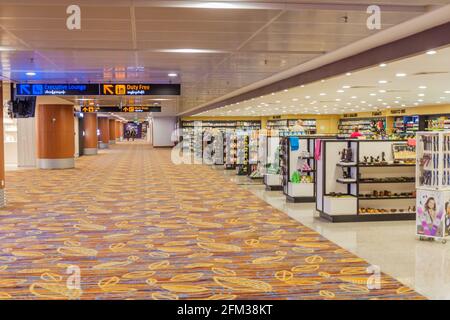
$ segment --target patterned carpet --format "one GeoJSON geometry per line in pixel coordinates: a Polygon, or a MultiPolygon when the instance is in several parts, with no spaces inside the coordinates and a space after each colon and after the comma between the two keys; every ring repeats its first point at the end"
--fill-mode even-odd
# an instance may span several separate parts
{"type": "Polygon", "coordinates": [[[381,276],[381,289],[368,289],[367,263],[268,205],[249,192],[231,183],[219,173],[204,166],[186,165],[177,166],[170,163],[170,150],[154,149],[141,143],[117,144],[101,155],[79,158],[75,170],[26,170],[7,173],[7,187],[8,207],[0,210],[0,298],[25,299],[423,299],[418,294],[386,275],[381,276]],[[71,265],[79,266],[81,272],[80,289],[76,285],[71,265]]]}

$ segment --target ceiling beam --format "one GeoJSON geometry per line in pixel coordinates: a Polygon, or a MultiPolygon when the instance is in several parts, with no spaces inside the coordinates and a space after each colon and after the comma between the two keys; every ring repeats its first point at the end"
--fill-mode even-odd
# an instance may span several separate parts
{"type": "Polygon", "coordinates": [[[450,22],[393,42],[382,45],[357,54],[290,77],[258,88],[218,102],[209,104],[203,107],[181,113],[180,116],[189,116],[228,105],[277,92],[324,79],[338,75],[367,68],[380,63],[400,59],[417,54],[422,53],[430,49],[437,48],[450,45],[450,22]]]}
{"type": "MultiPolygon", "coordinates": [[[[206,104],[200,105],[185,111],[179,115],[195,114],[203,110],[209,110],[232,103],[231,101],[241,101],[261,95],[259,89],[271,87],[273,92],[279,91],[275,89],[286,79],[292,79],[299,76],[296,83],[290,83],[292,87],[314,81],[312,78],[307,82],[301,76],[309,72],[334,63],[338,61],[348,60],[362,53],[381,47],[386,44],[397,43],[401,42],[404,47],[400,47],[397,56],[394,51],[389,60],[385,52],[379,52],[379,58],[381,62],[403,57],[405,56],[405,51],[410,49],[410,54],[421,51],[416,47],[424,46],[427,51],[426,45],[430,48],[442,46],[437,44],[444,42],[446,45],[450,40],[448,36],[450,31],[438,29],[450,23],[450,4],[444,7],[424,14],[395,26],[378,32],[373,35],[355,42],[331,52],[265,79],[252,84],[213,100],[206,104]],[[422,34],[430,33],[428,38],[414,39],[422,34]],[[410,39],[404,43],[403,39],[410,39]]],[[[378,63],[375,61],[366,61],[366,66],[378,63]]],[[[340,70],[343,73],[353,70],[340,70]]],[[[278,90],[289,89],[288,86],[278,90]]],[[[339,75],[337,71],[334,75],[339,75]]],[[[331,73],[327,76],[333,76],[331,73]]]]}
{"type": "MultiPolygon", "coordinates": [[[[374,4],[378,4],[370,1],[355,3],[355,1],[338,2],[328,1],[313,1],[315,0],[290,2],[278,1],[267,2],[263,1],[231,1],[227,0],[217,1],[197,1],[175,0],[167,0],[163,1],[157,0],[153,1],[143,0],[98,0],[94,1],[90,0],[76,0],[77,4],[81,6],[102,7],[100,6],[119,7],[128,7],[131,5],[138,7],[155,7],[178,8],[217,9],[249,9],[272,10],[287,10],[291,11],[314,10],[365,11],[368,6],[374,4]]],[[[430,6],[418,4],[401,4],[389,3],[389,1],[377,1],[383,11],[398,12],[423,12],[428,11],[430,6]]],[[[66,6],[73,4],[73,0],[40,0],[38,6],[66,6]]],[[[25,0],[2,0],[2,5],[13,5],[18,6],[35,5],[35,1],[25,0]]]]}

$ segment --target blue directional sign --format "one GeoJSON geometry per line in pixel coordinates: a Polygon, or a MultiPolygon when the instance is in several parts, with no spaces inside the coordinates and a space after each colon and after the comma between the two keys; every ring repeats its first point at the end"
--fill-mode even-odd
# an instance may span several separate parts
{"type": "Polygon", "coordinates": [[[62,96],[85,95],[99,95],[99,91],[100,87],[99,84],[16,84],[16,96],[62,96]]]}

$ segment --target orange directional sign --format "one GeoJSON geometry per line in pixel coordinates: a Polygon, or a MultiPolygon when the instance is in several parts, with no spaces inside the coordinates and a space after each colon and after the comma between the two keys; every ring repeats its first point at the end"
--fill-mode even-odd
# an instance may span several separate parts
{"type": "Polygon", "coordinates": [[[139,83],[137,84],[130,83],[126,84],[100,84],[100,91],[101,95],[124,95],[131,96],[154,95],[180,95],[180,84],[147,84],[139,83]]]}
{"type": "Polygon", "coordinates": [[[110,84],[106,84],[102,85],[102,91],[104,95],[115,95],[114,90],[113,92],[114,85],[110,84]]]}
{"type": "Polygon", "coordinates": [[[83,106],[81,109],[82,112],[86,113],[90,113],[97,112],[99,109],[97,107],[91,106],[83,106]]]}

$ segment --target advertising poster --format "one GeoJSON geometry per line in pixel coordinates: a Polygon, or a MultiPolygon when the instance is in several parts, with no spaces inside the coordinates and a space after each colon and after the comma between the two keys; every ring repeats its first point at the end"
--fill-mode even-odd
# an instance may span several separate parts
{"type": "Polygon", "coordinates": [[[418,190],[417,195],[417,204],[416,223],[417,235],[421,236],[437,238],[442,238],[449,235],[450,228],[450,192],[423,190],[418,190]]]}

